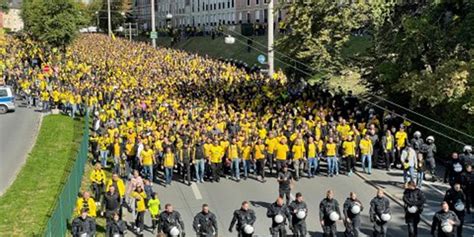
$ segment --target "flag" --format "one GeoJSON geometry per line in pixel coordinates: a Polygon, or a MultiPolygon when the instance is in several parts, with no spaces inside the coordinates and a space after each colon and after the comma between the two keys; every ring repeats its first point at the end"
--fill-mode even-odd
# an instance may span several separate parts
{"type": "Polygon", "coordinates": [[[116,40],[116,38],[114,34],[115,33],[111,33],[111,36],[112,40],[116,40]]]}

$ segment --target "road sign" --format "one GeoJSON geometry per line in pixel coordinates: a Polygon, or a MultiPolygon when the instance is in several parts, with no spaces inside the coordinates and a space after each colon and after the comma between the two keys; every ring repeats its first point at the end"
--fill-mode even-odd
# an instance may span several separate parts
{"type": "Polygon", "coordinates": [[[260,64],[264,64],[266,60],[265,56],[261,54],[257,57],[257,59],[260,64]]]}
{"type": "Polygon", "coordinates": [[[153,39],[157,39],[158,34],[157,33],[156,31],[152,31],[151,33],[150,31],[150,38],[153,39]]]}

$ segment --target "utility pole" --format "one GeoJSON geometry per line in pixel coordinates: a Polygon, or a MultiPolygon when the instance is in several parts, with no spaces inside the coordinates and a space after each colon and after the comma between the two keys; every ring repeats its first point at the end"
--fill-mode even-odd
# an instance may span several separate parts
{"type": "Polygon", "coordinates": [[[108,22],[108,34],[110,38],[112,35],[112,30],[111,13],[111,0],[107,0],[107,6],[108,22]]]}
{"type": "Polygon", "coordinates": [[[129,26],[129,40],[132,41],[132,26],[131,28],[132,24],[130,21],[129,26]]]}
{"type": "Polygon", "coordinates": [[[268,11],[268,66],[269,66],[268,70],[268,74],[271,78],[272,77],[274,72],[274,48],[273,50],[274,44],[274,1],[276,0],[269,0],[268,11]]]}
{"type": "MultiPolygon", "coordinates": [[[[151,2],[151,32],[155,32],[155,27],[156,29],[155,22],[155,0],[150,0],[151,2]]],[[[156,38],[154,37],[152,37],[152,44],[153,48],[156,48],[156,38]]]]}

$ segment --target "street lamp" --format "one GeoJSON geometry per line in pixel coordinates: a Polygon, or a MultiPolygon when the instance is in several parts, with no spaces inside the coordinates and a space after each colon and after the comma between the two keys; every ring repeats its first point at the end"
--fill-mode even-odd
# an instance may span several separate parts
{"type": "Polygon", "coordinates": [[[95,13],[97,20],[97,25],[96,23],[97,27],[98,29],[99,27],[99,23],[100,25],[99,19],[100,21],[99,16],[99,11],[96,11],[95,13]]]}

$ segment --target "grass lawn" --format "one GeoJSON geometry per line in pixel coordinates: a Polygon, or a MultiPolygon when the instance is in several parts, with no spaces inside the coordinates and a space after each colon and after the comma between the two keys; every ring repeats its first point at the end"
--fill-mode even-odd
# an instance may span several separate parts
{"type": "Polygon", "coordinates": [[[82,135],[82,122],[74,120],[67,116],[59,115],[49,115],[44,118],[37,139],[36,143],[15,181],[7,191],[0,199],[0,236],[31,236],[38,233],[46,224],[51,210],[61,189],[63,180],[67,177],[68,169],[73,163],[76,157],[82,135]]]}

